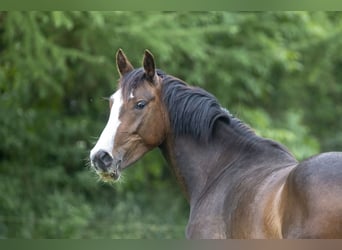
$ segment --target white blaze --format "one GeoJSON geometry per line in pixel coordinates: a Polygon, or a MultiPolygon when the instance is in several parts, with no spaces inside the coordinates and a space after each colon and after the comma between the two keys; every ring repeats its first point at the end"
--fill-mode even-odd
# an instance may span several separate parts
{"type": "Polygon", "coordinates": [[[99,150],[103,150],[107,152],[112,156],[112,152],[114,144],[115,136],[118,128],[121,122],[119,119],[119,113],[123,102],[122,99],[121,89],[119,89],[110,97],[112,101],[113,104],[111,108],[109,119],[96,144],[93,148],[90,153],[90,159],[92,159],[99,150]]]}

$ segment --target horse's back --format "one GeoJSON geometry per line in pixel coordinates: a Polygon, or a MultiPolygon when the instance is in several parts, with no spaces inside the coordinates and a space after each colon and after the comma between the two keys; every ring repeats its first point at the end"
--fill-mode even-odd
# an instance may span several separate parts
{"type": "Polygon", "coordinates": [[[302,162],[290,172],[283,189],[282,210],[282,233],[284,238],[342,238],[342,152],[331,152],[317,155],[302,162]]]}

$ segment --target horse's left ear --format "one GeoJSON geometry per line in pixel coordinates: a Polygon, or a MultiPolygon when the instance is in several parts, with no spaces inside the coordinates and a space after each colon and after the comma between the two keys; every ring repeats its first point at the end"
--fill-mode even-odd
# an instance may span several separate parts
{"type": "Polygon", "coordinates": [[[119,49],[116,54],[116,61],[117,67],[120,77],[121,77],[127,73],[133,70],[134,69],[132,65],[122,50],[123,49],[119,49]]]}
{"type": "Polygon", "coordinates": [[[152,83],[155,75],[155,65],[154,58],[151,52],[146,49],[144,55],[143,61],[143,65],[147,79],[152,83]]]}

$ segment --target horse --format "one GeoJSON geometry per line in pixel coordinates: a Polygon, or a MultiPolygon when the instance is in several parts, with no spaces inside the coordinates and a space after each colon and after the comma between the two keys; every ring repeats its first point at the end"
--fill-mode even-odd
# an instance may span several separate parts
{"type": "Polygon", "coordinates": [[[250,127],[224,109],[214,96],[201,88],[188,85],[185,81],[167,74],[156,68],[154,58],[151,52],[145,51],[141,68],[134,68],[121,48],[116,54],[116,66],[120,76],[117,90],[110,96],[110,112],[108,121],[97,142],[90,152],[91,166],[104,181],[115,181],[120,178],[121,172],[138,160],[146,153],[154,148],[159,147],[163,156],[171,167],[190,205],[190,212],[185,234],[187,238],[202,239],[271,239],[294,238],[342,238],[342,152],[321,153],[299,163],[286,147],[275,141],[258,136],[250,127]]]}

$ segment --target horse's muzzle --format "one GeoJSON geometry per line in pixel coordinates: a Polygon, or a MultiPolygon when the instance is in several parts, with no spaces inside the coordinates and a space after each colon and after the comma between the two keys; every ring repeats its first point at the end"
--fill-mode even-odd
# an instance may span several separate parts
{"type": "Polygon", "coordinates": [[[94,156],[93,159],[91,159],[92,164],[95,168],[97,170],[101,170],[105,172],[113,165],[113,159],[109,153],[103,150],[99,150],[94,156]]]}
{"type": "Polygon", "coordinates": [[[120,170],[121,160],[115,160],[109,153],[104,150],[99,150],[95,155],[91,157],[91,164],[94,168],[96,171],[101,177],[104,181],[114,181],[119,179],[120,177],[120,170]]]}

